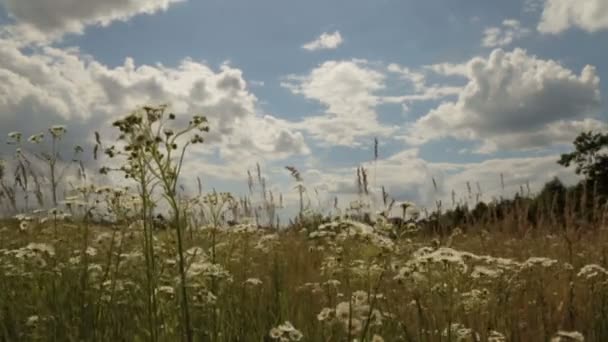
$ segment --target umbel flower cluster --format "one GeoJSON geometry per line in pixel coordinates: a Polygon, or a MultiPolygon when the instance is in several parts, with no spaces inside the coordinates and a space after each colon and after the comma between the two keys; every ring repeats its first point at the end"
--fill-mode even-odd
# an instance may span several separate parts
{"type": "MultiPolygon", "coordinates": [[[[183,233],[185,229],[185,220],[180,216],[184,214],[177,191],[178,180],[185,158],[186,151],[189,146],[204,143],[202,133],[209,131],[206,118],[200,115],[194,115],[184,128],[176,128],[178,121],[175,114],[167,112],[168,106],[162,105],[157,107],[144,107],[113,123],[113,126],[119,130],[118,145],[113,145],[104,149],[105,154],[111,159],[121,155],[124,159],[124,164],[118,168],[104,167],[99,171],[103,174],[113,171],[123,172],[126,179],[132,179],[137,182],[142,202],[141,211],[143,222],[145,258],[147,265],[147,278],[150,283],[156,283],[156,278],[154,274],[155,264],[154,236],[149,225],[149,216],[155,203],[152,193],[158,184],[162,190],[162,196],[171,209],[171,225],[175,230],[177,245],[177,266],[179,273],[181,320],[188,342],[193,340],[193,329],[191,323],[188,284],[188,272],[186,263],[183,233]]],[[[156,292],[148,288],[148,295],[152,298],[148,310],[151,322],[156,319],[154,305],[156,292]]],[[[95,152],[103,147],[97,132],[95,152]]]]}
{"type": "MultiPolygon", "coordinates": [[[[186,127],[176,131],[170,124],[176,121],[176,115],[172,113],[166,114],[167,106],[163,105],[158,107],[145,107],[132,113],[126,117],[114,122],[113,126],[118,128],[120,132],[118,140],[123,143],[122,148],[113,145],[105,149],[105,153],[108,157],[113,158],[119,155],[125,156],[129,164],[119,169],[124,172],[126,178],[132,177],[136,178],[143,168],[152,166],[154,160],[158,167],[163,170],[169,168],[172,156],[182,159],[187,147],[192,144],[199,144],[205,142],[201,133],[210,131],[205,116],[194,115],[186,127]],[[181,152],[177,151],[181,143],[181,152]]],[[[168,172],[172,179],[176,178],[179,170],[170,168],[168,172]]],[[[110,169],[105,167],[99,171],[106,174],[110,169]]],[[[98,146],[101,145],[98,137],[98,146]]]]}

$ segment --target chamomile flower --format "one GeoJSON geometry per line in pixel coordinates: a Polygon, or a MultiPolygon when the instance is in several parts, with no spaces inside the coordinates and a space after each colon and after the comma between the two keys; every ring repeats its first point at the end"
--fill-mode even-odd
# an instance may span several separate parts
{"type": "Polygon", "coordinates": [[[61,138],[67,131],[66,127],[62,125],[54,125],[49,128],[49,129],[50,134],[55,138],[61,138]]]}
{"type": "Polygon", "coordinates": [[[15,132],[11,132],[8,134],[8,138],[11,140],[10,143],[18,143],[21,141],[22,137],[22,134],[23,133],[14,131],[15,132]]]}
{"type": "Polygon", "coordinates": [[[286,323],[281,324],[277,327],[271,329],[269,335],[273,339],[287,342],[288,341],[299,341],[303,339],[303,334],[298,330],[288,321],[284,322],[286,323]]]}
{"type": "Polygon", "coordinates": [[[24,231],[28,230],[29,226],[29,222],[24,220],[20,222],[19,227],[20,231],[24,231]]]}
{"type": "Polygon", "coordinates": [[[44,133],[39,133],[34,135],[33,135],[28,138],[28,142],[35,144],[39,144],[43,140],[44,136],[44,133]]]}

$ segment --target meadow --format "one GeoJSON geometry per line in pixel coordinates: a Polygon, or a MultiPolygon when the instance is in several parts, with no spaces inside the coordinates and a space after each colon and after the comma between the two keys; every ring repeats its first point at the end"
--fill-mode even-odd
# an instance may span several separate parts
{"type": "Polygon", "coordinates": [[[381,210],[370,207],[365,170],[359,170],[360,199],[325,216],[307,209],[303,200],[306,189],[296,168],[287,169],[298,184],[300,212],[287,224],[276,224],[280,201],[266,190],[262,175],[249,175],[250,192],[258,192],[259,201],[214,191],[186,195],[179,187],[180,174],[190,149],[204,142],[204,133],[210,130],[204,117],[198,115],[181,122],[163,106],[142,108],[113,123],[118,135],[110,145],[96,132],[94,154],[103,174],[120,174],[123,184],[93,184],[82,162],[61,163],[58,145],[66,131],[59,125],[26,140],[18,131],[9,135],[16,149],[10,173],[8,162],[1,173],[2,205],[9,214],[0,223],[0,341],[454,341],[608,341],[608,230],[605,206],[591,204],[591,213],[578,217],[575,208],[588,208],[588,197],[568,198],[562,210],[535,210],[535,220],[529,221],[530,206],[523,202],[499,213],[497,203],[488,203],[482,216],[449,225],[438,216],[417,214],[411,203],[393,201],[386,193],[381,210]],[[60,182],[64,168],[80,169],[78,182],[70,187],[60,182]],[[48,152],[27,152],[25,144],[46,144],[48,152]],[[44,162],[44,175],[31,165],[36,158],[44,162]]]}

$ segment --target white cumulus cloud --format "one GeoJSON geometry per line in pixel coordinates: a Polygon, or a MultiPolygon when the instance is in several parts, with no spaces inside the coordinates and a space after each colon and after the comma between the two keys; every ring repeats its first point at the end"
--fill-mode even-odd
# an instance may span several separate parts
{"type": "Polygon", "coordinates": [[[500,27],[489,27],[484,30],[484,36],[482,40],[482,45],[485,47],[502,47],[510,45],[516,40],[525,37],[531,32],[529,29],[523,28],[518,20],[510,19],[505,19],[500,27]]]}
{"type": "Polygon", "coordinates": [[[335,49],[343,43],[343,39],[339,31],[336,31],[332,33],[323,33],[316,39],[303,45],[302,48],[309,51],[313,51],[327,49],[335,49]]]}
{"type": "Polygon", "coordinates": [[[70,133],[66,137],[83,146],[92,140],[92,130],[108,131],[112,121],[141,105],[168,103],[179,118],[201,113],[208,118],[211,130],[206,137],[206,152],[216,151],[222,160],[234,160],[235,167],[256,159],[275,160],[290,156],[308,154],[309,150],[301,133],[292,129],[288,123],[259,110],[257,98],[251,92],[241,70],[226,64],[217,69],[190,59],[185,59],[175,67],[157,65],[137,65],[133,59],[127,59],[122,66],[109,67],[97,61],[92,56],[84,56],[77,49],[37,48],[27,53],[16,44],[6,41],[0,41],[0,114],[0,126],[4,132],[21,131],[26,135],[38,133],[53,124],[67,124],[70,133]]]}
{"type": "Polygon", "coordinates": [[[354,60],[350,61],[326,61],[314,69],[308,74],[303,76],[291,75],[281,84],[293,93],[318,102],[327,108],[322,115],[310,115],[295,126],[306,131],[316,139],[329,145],[343,145],[350,146],[357,145],[359,138],[376,135],[383,136],[394,132],[397,128],[384,126],[379,122],[375,106],[381,103],[381,97],[376,93],[385,88],[385,75],[368,67],[366,61],[354,60]]]}
{"type": "Polygon", "coordinates": [[[572,27],[577,27],[588,32],[593,32],[608,29],[608,1],[604,0],[545,0],[541,18],[537,28],[540,32],[545,33],[557,34],[566,30],[572,27]]]}
{"type": "Polygon", "coordinates": [[[509,53],[497,48],[486,58],[473,58],[467,65],[468,84],[461,90],[456,101],[444,102],[419,119],[409,128],[406,140],[412,143],[421,143],[447,136],[481,142],[480,152],[491,152],[497,149],[532,148],[547,146],[553,144],[570,142],[581,130],[604,126],[602,122],[592,117],[598,113],[600,100],[599,79],[593,66],[585,66],[579,75],[553,60],[544,60],[528,54],[525,50],[517,49],[509,53]]]}
{"type": "Polygon", "coordinates": [[[43,41],[57,39],[68,33],[81,34],[86,26],[93,25],[107,26],[114,21],[125,21],[138,14],[150,14],[166,10],[173,4],[185,0],[56,0],[3,0],[6,10],[16,21],[16,25],[6,28],[14,35],[19,36],[21,40],[32,41],[43,41]]]}

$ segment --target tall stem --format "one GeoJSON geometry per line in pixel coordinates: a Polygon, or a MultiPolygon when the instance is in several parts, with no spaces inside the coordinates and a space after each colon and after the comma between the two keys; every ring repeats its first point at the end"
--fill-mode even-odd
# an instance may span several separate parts
{"type": "Polygon", "coordinates": [[[170,197],[172,208],[174,212],[174,224],[177,234],[177,242],[178,250],[179,266],[181,285],[182,307],[183,317],[187,340],[188,342],[192,342],[193,338],[191,324],[188,301],[186,284],[185,263],[183,253],[183,244],[181,227],[179,207],[175,197],[170,197]]]}
{"type": "Polygon", "coordinates": [[[56,153],[56,139],[54,136],[52,139],[52,155],[51,155],[49,163],[51,176],[51,187],[53,203],[54,207],[57,207],[56,181],[55,176],[55,166],[57,158],[56,153]]]}
{"type": "Polygon", "coordinates": [[[148,296],[148,320],[151,337],[151,341],[157,341],[156,306],[156,298],[155,291],[156,287],[155,274],[155,262],[153,244],[153,238],[151,228],[148,223],[149,214],[149,197],[145,175],[143,172],[140,176],[140,180],[142,203],[142,216],[144,235],[144,247],[146,263],[146,271],[148,296]]]}

